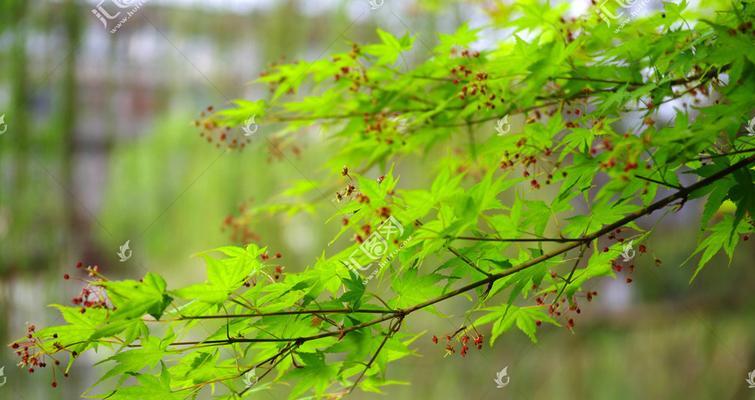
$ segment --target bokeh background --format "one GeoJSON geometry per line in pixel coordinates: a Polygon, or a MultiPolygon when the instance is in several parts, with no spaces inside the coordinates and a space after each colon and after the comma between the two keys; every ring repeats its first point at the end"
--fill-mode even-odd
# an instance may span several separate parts
{"type": "MultiPolygon", "coordinates": [[[[222,221],[241,207],[279,195],[294,180],[322,178],[329,152],[324,135],[314,134],[298,145],[302,152],[277,158],[274,138],[258,138],[243,152],[225,152],[202,140],[192,123],[207,106],[224,107],[235,98],[257,99],[268,95],[265,86],[251,83],[270,63],[300,59],[312,60],[377,39],[376,27],[398,36],[408,33],[418,36],[417,47],[401,60],[409,65],[427,56],[439,33],[451,33],[462,23],[485,28],[494,1],[388,0],[374,11],[367,0],[252,0],[204,1],[150,0],[115,34],[109,33],[90,11],[98,2],[63,0],[0,0],[0,110],[8,129],[0,138],[0,344],[24,335],[26,321],[42,326],[61,322],[48,303],[69,303],[81,284],[61,279],[79,261],[98,265],[109,276],[135,279],[151,269],[161,273],[173,287],[204,279],[204,268],[191,254],[233,242],[222,221]],[[134,256],[122,263],[115,253],[127,239],[134,256]]],[[[409,382],[386,389],[392,399],[755,399],[744,378],[755,368],[755,282],[753,239],[741,245],[732,261],[719,254],[692,284],[688,283],[694,263],[681,266],[695,247],[701,202],[689,202],[681,212],[664,217],[648,245],[651,255],[637,258],[633,284],[607,279],[594,286],[600,293],[596,301],[585,307],[574,334],[565,329],[544,329],[536,346],[517,331],[504,336],[492,350],[472,351],[467,358],[445,357],[441,347],[430,344],[429,336],[449,333],[465,322],[459,317],[443,319],[427,314],[411,318],[410,329],[428,332],[417,343],[417,355],[393,365],[388,378],[409,382]],[[505,389],[496,389],[493,378],[506,365],[512,381],[505,389]]],[[[322,223],[328,215],[326,206],[314,214],[280,215],[251,222],[260,242],[282,252],[287,269],[294,272],[310,264],[326,246],[337,226],[322,223]]],[[[50,368],[31,375],[17,368],[13,351],[2,346],[0,361],[7,383],[0,388],[0,399],[76,399],[103,372],[96,355],[85,355],[56,390],[51,388],[50,368]]],[[[398,172],[405,186],[424,185],[431,177],[421,165],[398,172]]],[[[461,315],[467,304],[463,299],[439,308],[450,315],[461,315]]],[[[570,14],[588,13],[589,1],[573,1],[570,14]]],[[[662,7],[657,1],[642,3],[644,13],[662,7]]],[[[354,393],[354,399],[377,399],[381,395],[354,393]]],[[[660,218],[660,213],[643,221],[646,226],[660,218]]],[[[480,46],[497,39],[485,35],[480,46]]],[[[260,399],[275,399],[274,395],[259,394],[260,399]]]]}

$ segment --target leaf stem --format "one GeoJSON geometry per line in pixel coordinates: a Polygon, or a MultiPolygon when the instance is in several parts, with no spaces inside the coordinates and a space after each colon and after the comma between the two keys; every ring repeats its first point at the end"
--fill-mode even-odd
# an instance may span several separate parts
{"type": "Polygon", "coordinates": [[[456,240],[476,241],[499,242],[555,242],[559,243],[574,242],[583,242],[586,240],[583,238],[506,238],[484,237],[457,236],[455,237],[451,237],[451,239],[456,240]]]}

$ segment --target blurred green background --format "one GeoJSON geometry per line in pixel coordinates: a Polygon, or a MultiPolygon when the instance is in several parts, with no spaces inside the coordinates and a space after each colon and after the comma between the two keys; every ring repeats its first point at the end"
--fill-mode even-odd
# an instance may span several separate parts
{"type": "MultiPolygon", "coordinates": [[[[436,41],[436,32],[450,33],[463,22],[482,27],[489,23],[486,13],[497,1],[472,2],[388,0],[374,11],[367,0],[146,1],[139,11],[113,35],[90,12],[99,2],[0,0],[0,113],[9,128],[0,137],[0,342],[6,343],[24,334],[26,321],[42,326],[61,322],[47,304],[68,302],[80,290],[80,283],[61,279],[79,261],[98,265],[109,277],[136,278],[151,269],[163,274],[172,287],[204,279],[204,268],[191,254],[234,242],[222,224],[228,214],[238,215],[239,206],[276,197],[295,180],[322,178],[330,150],[316,131],[299,145],[302,155],[287,152],[283,160],[271,160],[271,141],[257,137],[245,152],[225,152],[202,140],[192,123],[207,106],[226,107],[233,98],[265,98],[266,87],[249,83],[273,61],[312,60],[376,39],[376,27],[400,36],[407,32],[418,36],[417,46],[402,62],[423,59],[436,41]],[[134,257],[121,263],[116,252],[127,239],[134,257]]],[[[462,318],[441,319],[427,314],[409,319],[410,329],[428,332],[417,343],[417,356],[395,364],[388,377],[410,383],[387,389],[392,399],[755,399],[755,389],[748,389],[744,379],[755,366],[755,276],[752,239],[741,246],[731,264],[721,255],[690,285],[691,268],[680,266],[694,248],[701,202],[690,202],[680,213],[664,217],[647,247],[664,262],[656,267],[652,256],[638,257],[632,285],[626,285],[623,278],[601,281],[597,300],[585,307],[574,334],[565,329],[545,329],[537,346],[517,332],[505,335],[492,350],[472,351],[466,359],[444,356],[441,346],[431,345],[430,335],[444,336],[464,323],[462,318]],[[494,373],[507,366],[512,383],[502,389],[495,388],[494,373]]],[[[301,270],[326,248],[339,223],[322,224],[329,215],[327,205],[312,215],[280,215],[249,222],[262,244],[282,253],[288,271],[301,270]]],[[[50,368],[31,375],[15,367],[17,361],[11,349],[3,347],[0,357],[7,383],[0,388],[0,399],[76,399],[103,371],[92,354],[84,356],[57,389],[52,389],[50,368]]],[[[430,178],[419,169],[398,171],[405,187],[425,184],[430,178]]],[[[468,305],[461,299],[440,308],[450,315],[461,315],[468,305]]],[[[571,13],[584,12],[590,1],[574,1],[571,13]]],[[[352,398],[371,399],[385,396],[355,392],[352,398]]]]}

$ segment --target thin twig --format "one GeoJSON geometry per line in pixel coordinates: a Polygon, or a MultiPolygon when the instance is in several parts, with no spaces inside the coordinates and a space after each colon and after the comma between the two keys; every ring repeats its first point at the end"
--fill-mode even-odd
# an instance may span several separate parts
{"type": "Polygon", "coordinates": [[[582,242],[585,240],[582,238],[506,238],[484,237],[457,236],[455,237],[451,237],[451,239],[456,240],[476,241],[499,242],[555,242],[559,243],[574,242],[582,242]]]}
{"type": "Polygon", "coordinates": [[[467,264],[477,271],[489,277],[489,276],[493,275],[483,270],[474,264],[469,258],[464,255],[460,253],[454,248],[450,246],[446,246],[452,253],[462,260],[467,264]]]}
{"type": "Polygon", "coordinates": [[[715,158],[724,157],[732,155],[750,153],[755,152],[755,148],[751,148],[749,149],[745,149],[731,152],[727,153],[723,153],[710,155],[705,155],[697,158],[696,160],[698,161],[702,161],[715,158]]]}
{"type": "Polygon", "coordinates": [[[638,175],[635,174],[634,176],[642,180],[643,180],[659,184],[679,190],[683,189],[683,187],[671,184],[663,181],[655,180],[655,179],[638,175]]]}
{"type": "MultiPolygon", "coordinates": [[[[255,384],[261,380],[271,372],[275,367],[298,347],[298,344],[292,346],[285,354],[281,355],[278,359],[267,371],[257,378],[255,384]]],[[[250,385],[240,392],[239,395],[241,396],[254,386],[250,385]]]]}
{"type": "Polygon", "coordinates": [[[581,248],[579,255],[576,260],[568,276],[565,281],[564,285],[559,292],[553,301],[552,305],[556,305],[557,302],[565,290],[572,281],[573,276],[587,248],[587,242],[581,248]]]}
{"type": "Polygon", "coordinates": [[[305,310],[283,311],[264,313],[225,314],[192,316],[182,316],[176,319],[155,321],[153,322],[172,322],[186,320],[217,319],[228,318],[241,318],[264,317],[277,316],[298,315],[321,314],[389,314],[396,313],[396,310],[366,309],[323,309],[321,310],[305,310]]]}
{"type": "Polygon", "coordinates": [[[379,346],[365,367],[357,378],[354,383],[349,390],[348,393],[351,393],[356,388],[358,384],[370,368],[380,353],[386,343],[400,328],[403,317],[400,317],[397,321],[384,336],[384,337],[379,346]]]}

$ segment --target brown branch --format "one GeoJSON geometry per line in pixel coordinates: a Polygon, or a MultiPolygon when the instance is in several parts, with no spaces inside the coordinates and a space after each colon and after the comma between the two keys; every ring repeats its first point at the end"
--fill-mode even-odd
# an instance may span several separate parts
{"type": "MultiPolygon", "coordinates": [[[[592,233],[584,236],[583,240],[572,243],[523,263],[507,270],[469,284],[435,298],[395,312],[370,321],[365,322],[337,331],[327,331],[314,335],[295,338],[265,338],[253,339],[239,338],[228,340],[218,340],[195,342],[175,342],[170,345],[190,345],[209,344],[225,345],[235,343],[276,342],[288,341],[299,344],[309,341],[333,336],[342,337],[348,333],[371,326],[396,318],[403,320],[407,315],[469,291],[532,267],[580,246],[585,242],[592,241],[639,218],[661,209],[678,200],[686,199],[690,194],[699,189],[711,184],[728,175],[755,162],[755,155],[752,155],[689,186],[683,188],[664,198],[592,233]]],[[[133,348],[141,345],[128,345],[133,348]]]]}
{"type": "Polygon", "coordinates": [[[161,320],[157,322],[172,322],[184,320],[218,319],[227,318],[242,318],[263,317],[276,316],[299,315],[332,314],[389,314],[396,313],[396,310],[364,309],[323,309],[321,310],[306,310],[284,311],[265,313],[224,314],[214,315],[188,316],[182,316],[176,319],[170,320],[161,320]]]}
{"type": "Polygon", "coordinates": [[[582,259],[587,248],[587,242],[582,247],[578,256],[568,276],[565,281],[564,285],[559,292],[552,303],[552,305],[556,305],[559,299],[563,293],[572,281],[573,276],[579,264],[582,259]]]}
{"type": "Polygon", "coordinates": [[[667,182],[661,181],[635,174],[634,176],[639,179],[651,182],[665,186],[673,188],[678,190],[682,189],[682,187],[668,183],[667,182]]]}
{"type": "MultiPolygon", "coordinates": [[[[534,99],[538,101],[549,101],[543,104],[508,110],[503,114],[516,113],[521,113],[547,107],[566,101],[588,98],[597,93],[614,93],[618,88],[605,88],[592,90],[588,92],[579,92],[569,96],[539,96],[534,99]]],[[[385,112],[381,110],[374,112],[353,112],[342,114],[319,116],[286,116],[270,117],[271,122],[288,122],[327,119],[344,119],[362,117],[366,115],[376,115],[385,112]]],[[[713,79],[719,74],[728,70],[728,65],[716,71],[709,71],[689,77],[673,79],[666,82],[655,82],[658,85],[662,84],[679,85],[697,81],[703,79],[713,79]]],[[[554,77],[551,79],[567,79],[592,81],[602,83],[612,83],[620,85],[642,86],[653,82],[642,83],[606,80],[586,77],[554,77]]],[[[447,124],[435,124],[430,126],[439,127],[453,127],[474,125],[499,119],[499,115],[475,120],[470,120],[459,123],[447,124]]],[[[434,108],[418,109],[396,110],[390,112],[408,113],[415,112],[421,113],[434,111],[434,108]]],[[[446,110],[462,110],[464,106],[448,107],[446,110]]],[[[432,80],[450,80],[445,78],[432,78],[432,80]]],[[[428,77],[417,76],[414,78],[423,79],[428,77]]]]}
{"type": "Polygon", "coordinates": [[[710,155],[704,155],[694,160],[698,161],[702,161],[710,159],[724,157],[732,155],[743,154],[755,152],[755,148],[752,148],[748,149],[744,149],[736,151],[725,153],[716,154],[710,155]]]}
{"type": "Polygon", "coordinates": [[[400,328],[401,322],[404,320],[402,315],[390,329],[388,333],[384,337],[379,346],[354,383],[349,390],[348,393],[351,393],[356,388],[358,384],[370,368],[380,353],[386,343],[400,328]]]}
{"type": "MultiPolygon", "coordinates": [[[[355,325],[348,328],[336,331],[326,331],[319,334],[307,336],[290,338],[237,338],[218,340],[193,341],[175,342],[171,343],[170,346],[213,345],[226,345],[236,343],[260,343],[283,342],[293,342],[302,343],[327,337],[338,336],[342,336],[350,332],[364,328],[408,314],[403,311],[397,311],[396,313],[373,320],[355,325]]],[[[141,344],[131,344],[127,347],[141,347],[141,344]]]]}
{"type": "Polygon", "coordinates": [[[586,240],[582,238],[505,238],[483,237],[455,236],[457,237],[450,237],[450,239],[455,240],[478,241],[497,242],[555,242],[559,243],[574,242],[583,242],[586,240]]]}
{"type": "MultiPolygon", "coordinates": [[[[280,356],[278,359],[267,371],[257,378],[255,384],[261,380],[266,376],[283,360],[298,347],[299,344],[289,346],[289,350],[285,351],[286,354],[281,354],[284,352],[280,352],[273,357],[273,358],[280,356]]],[[[254,386],[250,385],[240,392],[239,395],[241,396],[254,386]]]]}
{"type": "MultiPolygon", "coordinates": [[[[688,197],[691,193],[716,181],[732,173],[737,170],[747,166],[755,161],[755,156],[751,156],[743,160],[672,194],[607,226],[585,237],[585,240],[593,240],[627,224],[641,217],[663,208],[675,201],[688,197]]],[[[402,311],[407,314],[443,301],[497,280],[529,268],[580,246],[582,242],[577,242],[563,247],[523,263],[515,267],[482,280],[467,285],[431,300],[416,305],[402,311]]]]}
{"type": "Polygon", "coordinates": [[[289,351],[295,344],[288,344],[282,348],[279,352],[272,356],[260,362],[255,365],[244,370],[239,373],[227,377],[219,378],[204,382],[202,382],[189,386],[172,390],[172,392],[179,392],[187,390],[197,389],[209,384],[221,382],[228,380],[240,378],[248,372],[254,369],[274,360],[279,356],[289,351]]]}
{"type": "Polygon", "coordinates": [[[558,80],[565,80],[584,81],[598,83],[616,84],[620,85],[641,86],[648,84],[653,82],[644,83],[640,82],[622,81],[605,79],[586,77],[582,77],[576,76],[572,77],[564,76],[555,76],[551,79],[558,80]]]}

